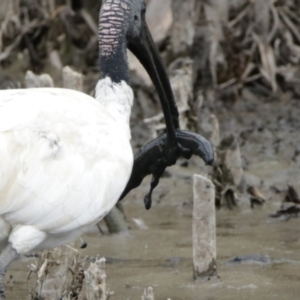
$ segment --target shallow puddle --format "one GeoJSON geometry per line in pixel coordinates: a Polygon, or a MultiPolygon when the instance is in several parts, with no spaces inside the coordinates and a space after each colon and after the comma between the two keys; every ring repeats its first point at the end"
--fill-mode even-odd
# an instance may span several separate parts
{"type": "MultiPolygon", "coordinates": [[[[279,208],[281,197],[273,198],[263,207],[252,210],[249,205],[244,205],[232,211],[222,209],[217,212],[217,235],[218,273],[219,277],[204,282],[200,281],[196,282],[192,279],[193,272],[192,261],[192,239],[190,202],[192,198],[191,187],[191,179],[184,173],[183,179],[166,178],[161,181],[161,197],[156,193],[153,198],[160,199],[153,204],[153,208],[149,211],[145,211],[142,198],[148,188],[147,183],[126,198],[124,202],[125,211],[131,227],[130,234],[102,236],[96,230],[87,234],[83,238],[88,244],[87,249],[83,250],[83,255],[95,256],[98,254],[107,258],[107,282],[114,295],[109,299],[131,300],[140,299],[144,289],[150,286],[154,288],[155,299],[190,300],[233,300],[298,299],[300,290],[299,282],[300,278],[300,247],[299,220],[295,219],[286,222],[270,218],[269,214],[279,208]],[[255,254],[261,255],[266,258],[266,263],[260,263],[256,261],[249,261],[245,263],[228,263],[234,257],[255,254]],[[143,219],[144,224],[148,229],[139,229],[131,219],[143,219]]],[[[28,271],[28,266],[34,259],[26,259],[13,263],[7,275],[13,274],[14,282],[11,286],[7,286],[7,299],[25,299],[29,289],[26,282],[28,271]]]]}

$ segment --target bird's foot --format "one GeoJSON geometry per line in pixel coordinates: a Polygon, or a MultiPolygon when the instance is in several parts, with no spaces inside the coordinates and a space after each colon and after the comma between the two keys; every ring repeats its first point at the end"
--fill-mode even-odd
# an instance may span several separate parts
{"type": "Polygon", "coordinates": [[[152,199],[151,190],[144,198],[144,202],[145,208],[146,210],[150,210],[150,209],[152,205],[152,199]]]}
{"type": "Polygon", "coordinates": [[[146,210],[149,210],[151,208],[152,204],[152,193],[155,188],[159,183],[159,180],[164,170],[165,169],[161,170],[160,171],[160,172],[153,175],[150,186],[150,190],[146,196],[145,195],[144,202],[146,210]]]}

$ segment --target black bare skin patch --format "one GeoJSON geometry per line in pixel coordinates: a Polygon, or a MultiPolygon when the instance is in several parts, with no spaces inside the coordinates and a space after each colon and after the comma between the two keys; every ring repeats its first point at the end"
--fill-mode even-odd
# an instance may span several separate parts
{"type": "Polygon", "coordinates": [[[122,80],[129,84],[129,74],[127,58],[127,46],[125,30],[129,20],[130,10],[130,6],[126,1],[108,0],[103,3],[101,8],[99,22],[99,50],[101,73],[101,77],[105,78],[106,76],[110,77],[113,82],[120,83],[122,80]]]}

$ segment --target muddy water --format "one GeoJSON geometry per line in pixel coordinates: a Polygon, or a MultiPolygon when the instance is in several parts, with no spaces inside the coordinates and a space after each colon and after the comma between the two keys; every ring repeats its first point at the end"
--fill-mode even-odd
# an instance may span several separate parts
{"type": "MultiPolygon", "coordinates": [[[[127,300],[141,299],[144,288],[152,286],[157,300],[164,299],[181,300],[228,300],[254,299],[258,300],[273,299],[298,299],[300,291],[300,247],[299,220],[295,219],[285,222],[270,218],[269,214],[278,209],[282,195],[273,195],[266,187],[265,192],[270,199],[264,207],[252,210],[246,201],[235,211],[221,210],[217,212],[218,277],[204,282],[195,282],[192,278],[192,269],[191,204],[191,178],[185,169],[177,169],[178,172],[182,171],[182,176],[163,179],[159,191],[154,195],[157,200],[150,211],[145,211],[141,199],[148,187],[146,184],[130,195],[124,202],[125,211],[132,229],[130,233],[125,235],[101,236],[96,230],[83,236],[89,247],[82,253],[93,256],[99,254],[107,258],[107,282],[114,294],[110,299],[127,300]],[[258,254],[264,258],[264,262],[256,261],[250,261],[246,263],[228,263],[233,257],[258,254]],[[144,224],[149,229],[141,229],[133,222],[133,218],[143,220],[144,224]]],[[[279,181],[285,185],[286,173],[293,173],[295,182],[299,179],[300,172],[293,168],[289,169],[284,163],[258,164],[249,170],[251,177],[262,176],[269,185],[279,181]]],[[[8,299],[25,299],[29,288],[26,283],[26,279],[28,272],[28,265],[34,260],[28,259],[13,263],[8,273],[14,275],[14,283],[7,287],[7,293],[8,299]]]]}

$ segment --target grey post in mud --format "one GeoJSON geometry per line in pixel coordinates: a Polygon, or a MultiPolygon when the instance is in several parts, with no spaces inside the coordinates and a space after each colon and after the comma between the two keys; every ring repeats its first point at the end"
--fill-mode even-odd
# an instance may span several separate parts
{"type": "Polygon", "coordinates": [[[193,213],[193,252],[194,274],[194,279],[207,278],[217,275],[216,258],[216,227],[215,204],[215,188],[212,182],[208,179],[200,175],[195,174],[193,178],[193,192],[194,196],[193,213]]]}

